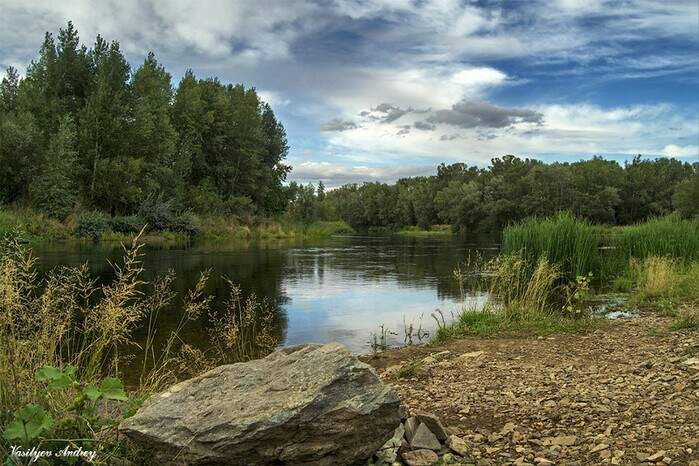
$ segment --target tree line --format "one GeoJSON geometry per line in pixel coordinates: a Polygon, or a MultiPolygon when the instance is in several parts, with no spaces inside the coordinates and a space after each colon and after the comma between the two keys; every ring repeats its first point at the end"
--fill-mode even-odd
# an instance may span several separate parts
{"type": "Polygon", "coordinates": [[[299,186],[294,207],[303,218],[343,219],[355,228],[394,229],[409,226],[424,228],[437,224],[448,224],[458,231],[497,231],[511,222],[534,216],[548,216],[560,211],[567,211],[598,224],[627,225],[677,211],[686,218],[699,215],[699,164],[692,164],[671,158],[644,159],[639,155],[624,165],[597,157],[572,163],[549,163],[508,155],[492,159],[489,168],[480,168],[460,163],[438,166],[436,175],[400,179],[394,184],[377,183],[349,184],[327,192],[323,188],[313,197],[313,186],[299,186]]]}
{"type": "Polygon", "coordinates": [[[268,104],[262,101],[254,88],[221,83],[215,78],[199,79],[189,69],[174,88],[170,75],[151,52],[134,71],[126,60],[117,41],[108,42],[99,35],[90,49],[80,43],[77,29],[69,22],[55,37],[47,32],[36,59],[32,61],[23,77],[11,66],[0,83],[0,203],[32,207],[62,221],[75,212],[109,214],[113,231],[134,231],[145,219],[154,229],[192,230],[191,212],[248,218],[284,215],[296,221],[343,220],[358,229],[391,229],[448,224],[459,230],[497,230],[510,222],[531,216],[545,216],[565,209],[596,223],[615,225],[630,224],[675,211],[686,217],[696,216],[699,205],[699,167],[673,158],[643,159],[640,155],[624,165],[598,157],[573,163],[547,163],[510,155],[492,159],[489,167],[481,168],[460,163],[437,166],[437,175],[399,179],[395,184],[373,183],[351,184],[327,191],[321,181],[317,186],[284,182],[291,168],[283,163],[289,150],[283,127],[268,104]]]}
{"type": "Polygon", "coordinates": [[[75,211],[96,210],[113,216],[134,214],[149,206],[158,205],[174,211],[233,213],[250,212],[271,215],[284,211],[289,202],[287,189],[283,185],[290,167],[283,163],[288,151],[285,131],[269,105],[261,100],[255,89],[237,85],[224,85],[215,78],[199,79],[189,69],[174,88],[170,75],[151,52],[134,71],[126,60],[117,41],[108,42],[98,35],[91,49],[81,44],[77,31],[71,22],[56,35],[46,34],[38,55],[21,79],[17,70],[10,66],[0,85],[0,203],[31,206],[61,221],[75,211]]]}

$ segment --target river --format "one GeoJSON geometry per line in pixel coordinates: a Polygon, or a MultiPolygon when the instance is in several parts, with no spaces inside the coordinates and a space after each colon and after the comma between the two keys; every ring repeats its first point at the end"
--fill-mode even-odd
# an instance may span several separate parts
{"type": "MultiPolygon", "coordinates": [[[[283,345],[336,341],[341,342],[357,353],[368,352],[373,333],[379,333],[380,325],[394,333],[388,335],[388,344],[403,345],[405,337],[404,326],[412,323],[415,330],[421,326],[425,332],[433,332],[436,324],[431,314],[439,308],[448,319],[461,307],[460,291],[452,272],[465,258],[478,252],[487,258],[495,253],[492,243],[471,243],[461,238],[417,238],[388,236],[384,237],[335,237],[318,241],[214,244],[198,243],[185,247],[147,246],[143,257],[144,279],[150,280],[171,270],[175,272],[174,288],[180,295],[195,284],[202,270],[209,269],[213,272],[206,291],[215,296],[214,307],[223,306],[227,292],[224,276],[241,286],[244,293],[252,292],[271,301],[277,313],[276,331],[283,345]]],[[[103,283],[112,279],[114,275],[108,260],[118,262],[123,251],[115,244],[57,243],[34,247],[42,273],[58,265],[77,265],[87,262],[94,276],[103,283]]],[[[205,349],[210,338],[208,320],[206,315],[185,331],[184,336],[187,341],[205,349]]],[[[160,318],[161,336],[178,321],[179,307],[174,307],[160,318]]]]}

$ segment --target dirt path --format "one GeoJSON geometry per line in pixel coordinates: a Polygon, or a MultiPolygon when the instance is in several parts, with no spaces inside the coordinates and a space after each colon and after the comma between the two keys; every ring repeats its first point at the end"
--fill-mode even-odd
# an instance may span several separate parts
{"type": "Polygon", "coordinates": [[[439,415],[452,432],[463,437],[471,446],[472,462],[479,465],[540,464],[592,465],[597,464],[699,464],[699,335],[695,332],[667,332],[667,320],[655,317],[642,317],[633,319],[621,319],[587,334],[565,334],[544,338],[531,337],[494,339],[470,338],[455,340],[443,345],[405,348],[363,358],[378,369],[382,378],[396,387],[409,410],[427,410],[439,415]]]}

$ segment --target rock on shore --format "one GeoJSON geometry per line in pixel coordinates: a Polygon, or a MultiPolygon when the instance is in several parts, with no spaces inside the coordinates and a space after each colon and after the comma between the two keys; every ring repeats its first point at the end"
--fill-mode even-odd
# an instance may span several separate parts
{"type": "Polygon", "coordinates": [[[178,384],[146,401],[136,415],[122,422],[120,430],[159,460],[168,464],[247,465],[282,464],[335,465],[353,464],[366,460],[391,437],[401,421],[399,412],[400,402],[393,389],[381,382],[372,368],[361,362],[341,345],[332,343],[324,345],[309,345],[282,349],[261,360],[218,367],[197,377],[178,384]]]}

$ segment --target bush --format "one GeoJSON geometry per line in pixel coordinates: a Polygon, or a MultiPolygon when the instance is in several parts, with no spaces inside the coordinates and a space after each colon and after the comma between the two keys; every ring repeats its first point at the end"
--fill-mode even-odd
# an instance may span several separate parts
{"type": "Polygon", "coordinates": [[[190,236],[196,236],[199,232],[198,219],[194,214],[188,211],[172,216],[168,229],[172,231],[182,232],[187,234],[190,236]]]}
{"type": "Polygon", "coordinates": [[[130,215],[128,216],[113,216],[109,222],[110,229],[114,232],[127,234],[138,233],[146,223],[139,215],[130,215]]]}
{"type": "Polygon", "coordinates": [[[150,196],[144,201],[139,210],[138,216],[148,225],[150,230],[161,231],[167,230],[186,233],[191,236],[196,235],[199,231],[197,218],[191,212],[187,211],[176,213],[173,209],[170,200],[163,200],[161,196],[150,196]]]}
{"type": "Polygon", "coordinates": [[[78,224],[75,232],[77,236],[90,238],[96,241],[108,229],[109,221],[107,216],[101,212],[97,211],[87,211],[80,214],[77,221],[78,224]]]}
{"type": "Polygon", "coordinates": [[[149,229],[161,231],[169,229],[174,217],[172,209],[171,202],[167,200],[163,200],[161,196],[150,196],[144,200],[139,209],[138,214],[148,225],[149,229]]]}

